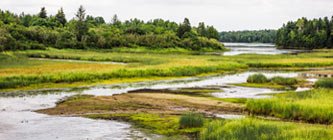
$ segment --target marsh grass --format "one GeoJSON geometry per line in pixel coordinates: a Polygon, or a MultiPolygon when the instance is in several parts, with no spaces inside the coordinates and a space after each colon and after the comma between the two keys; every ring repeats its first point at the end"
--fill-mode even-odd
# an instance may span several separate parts
{"type": "Polygon", "coordinates": [[[247,79],[247,82],[250,83],[266,83],[270,81],[268,79],[265,75],[261,74],[252,74],[254,75],[250,75],[247,79]]]}
{"type": "Polygon", "coordinates": [[[204,123],[204,116],[201,114],[193,112],[189,112],[184,114],[180,117],[179,124],[180,124],[180,128],[189,128],[202,127],[204,123]]]}
{"type": "Polygon", "coordinates": [[[247,118],[249,119],[236,120],[230,121],[215,121],[211,122],[206,126],[204,128],[200,135],[202,140],[269,140],[290,140],[299,139],[299,140],[303,139],[310,140],[326,140],[331,139],[332,135],[332,128],[326,128],[321,126],[317,126],[302,124],[281,122],[267,121],[256,119],[247,118]]]}
{"type": "Polygon", "coordinates": [[[250,75],[247,79],[247,83],[237,84],[236,85],[240,86],[257,87],[264,87],[278,89],[285,89],[285,86],[292,88],[292,89],[296,87],[294,86],[300,82],[296,78],[292,78],[277,76],[273,77],[269,79],[264,75],[259,73],[260,74],[256,74],[250,75]]]}
{"type": "Polygon", "coordinates": [[[333,122],[333,91],[328,89],[318,89],[309,91],[301,92],[289,92],[282,94],[275,96],[277,97],[266,99],[251,99],[247,101],[246,106],[247,110],[252,114],[267,115],[281,118],[291,120],[297,120],[311,123],[332,124],[333,122]]]}
{"type": "Polygon", "coordinates": [[[318,88],[331,88],[332,90],[333,86],[333,78],[325,78],[321,79],[317,81],[316,80],[315,87],[318,88]]]}
{"type": "Polygon", "coordinates": [[[134,78],[157,77],[175,77],[190,76],[194,76],[206,73],[220,72],[229,71],[233,69],[241,68],[243,66],[235,64],[237,65],[228,65],[206,66],[196,66],[198,67],[193,66],[175,67],[164,69],[132,69],[134,70],[121,69],[109,72],[97,73],[65,73],[46,75],[40,75],[20,76],[0,77],[0,89],[21,87],[24,86],[28,86],[32,84],[51,83],[64,83],[83,82],[87,81],[89,82],[93,81],[113,79],[122,78],[134,78]]]}

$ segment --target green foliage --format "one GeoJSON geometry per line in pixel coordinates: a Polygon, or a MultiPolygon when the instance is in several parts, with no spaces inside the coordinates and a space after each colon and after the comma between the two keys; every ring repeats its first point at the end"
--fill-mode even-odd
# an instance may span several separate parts
{"type": "Polygon", "coordinates": [[[216,40],[216,36],[217,32],[215,28],[211,26],[204,27],[204,33],[198,34],[194,27],[193,30],[188,19],[185,19],[183,24],[178,25],[177,23],[160,19],[155,19],[147,22],[137,19],[132,19],[121,22],[115,14],[111,23],[111,24],[106,23],[103,17],[86,16],[86,11],[81,5],[76,14],[77,17],[67,22],[63,9],[61,8],[55,16],[47,16],[45,7],[44,7],[38,15],[27,15],[23,13],[19,16],[7,11],[5,12],[0,10],[0,31],[4,33],[0,35],[0,50],[13,50],[36,49],[41,47],[32,47],[31,44],[35,45],[59,48],[86,49],[90,48],[107,49],[122,47],[135,48],[139,46],[151,49],[182,48],[189,50],[224,50],[224,46],[216,40]]]}
{"type": "Polygon", "coordinates": [[[256,31],[237,31],[221,32],[220,35],[220,41],[225,42],[240,42],[251,43],[255,42],[266,43],[274,43],[276,38],[276,30],[258,30],[256,31]]]}
{"type": "Polygon", "coordinates": [[[323,19],[321,18],[317,19],[309,20],[306,18],[301,18],[294,22],[289,22],[281,27],[277,32],[276,44],[282,48],[288,48],[309,49],[329,48],[333,48],[333,36],[332,32],[333,28],[333,16],[330,21],[327,16],[323,19]]]}
{"type": "Polygon", "coordinates": [[[321,79],[320,78],[317,82],[316,80],[315,87],[318,88],[333,88],[333,78],[325,78],[321,79]]]}
{"type": "Polygon", "coordinates": [[[288,78],[277,76],[275,77],[273,77],[270,81],[275,84],[289,86],[294,85],[298,83],[297,79],[293,78],[288,78]]]}
{"type": "Polygon", "coordinates": [[[306,121],[307,122],[315,123],[332,124],[333,122],[333,94],[332,90],[326,89],[320,89],[316,90],[301,92],[288,92],[269,99],[252,99],[247,101],[246,106],[247,110],[252,114],[268,115],[285,119],[306,121]]]}
{"type": "Polygon", "coordinates": [[[56,20],[64,26],[65,26],[65,25],[67,22],[64,11],[63,12],[63,8],[61,8],[55,16],[56,20]]]}
{"type": "Polygon", "coordinates": [[[265,75],[261,74],[252,74],[254,75],[250,75],[247,80],[248,83],[265,83],[269,82],[269,81],[265,75]]]}
{"type": "Polygon", "coordinates": [[[227,68],[225,65],[209,66],[193,66],[173,67],[166,69],[148,69],[132,70],[122,69],[109,72],[101,73],[64,73],[53,75],[54,74],[46,75],[41,75],[23,76],[1,77],[0,80],[0,89],[12,88],[19,87],[28,86],[33,84],[50,83],[69,83],[78,82],[91,81],[106,80],[118,78],[133,78],[154,77],[158,77],[193,76],[206,73],[212,72],[216,72],[235,68],[241,65],[236,65],[230,66],[229,63],[227,68]]]}
{"type": "Polygon", "coordinates": [[[186,34],[187,33],[191,32],[192,27],[191,26],[190,22],[188,18],[185,18],[183,22],[179,27],[177,31],[177,36],[180,38],[184,38],[186,34]]]}
{"type": "Polygon", "coordinates": [[[45,7],[42,7],[41,10],[38,15],[39,17],[45,19],[43,18],[47,18],[47,13],[45,7]]]}
{"type": "Polygon", "coordinates": [[[299,139],[313,140],[324,139],[331,139],[332,135],[331,130],[324,127],[307,125],[303,124],[281,122],[267,121],[255,119],[242,119],[244,120],[222,121],[215,121],[211,122],[205,127],[201,133],[200,139],[205,140],[267,140],[265,139],[274,140],[299,139]]]}
{"type": "Polygon", "coordinates": [[[189,128],[202,127],[204,123],[204,116],[201,114],[193,112],[189,112],[184,114],[180,117],[179,123],[181,128],[189,128]]]}
{"type": "Polygon", "coordinates": [[[295,78],[289,78],[278,76],[274,77],[270,79],[268,79],[265,75],[261,74],[252,74],[254,75],[250,75],[247,80],[248,83],[260,84],[271,83],[275,85],[292,86],[297,84],[298,82],[299,81],[295,78]]]}

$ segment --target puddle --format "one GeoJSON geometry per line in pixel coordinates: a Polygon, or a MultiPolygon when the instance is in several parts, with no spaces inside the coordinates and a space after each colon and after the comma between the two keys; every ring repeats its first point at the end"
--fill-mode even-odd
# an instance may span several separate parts
{"type": "Polygon", "coordinates": [[[242,119],[246,117],[244,115],[240,115],[228,114],[216,114],[214,115],[218,118],[227,119],[242,119]]]}

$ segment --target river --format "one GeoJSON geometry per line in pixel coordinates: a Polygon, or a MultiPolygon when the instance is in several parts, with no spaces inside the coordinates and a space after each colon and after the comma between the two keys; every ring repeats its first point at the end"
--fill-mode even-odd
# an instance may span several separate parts
{"type": "MultiPolygon", "coordinates": [[[[264,93],[276,93],[281,92],[270,89],[262,88],[252,88],[235,86],[232,84],[244,83],[249,75],[256,73],[251,71],[242,73],[230,75],[222,75],[203,77],[195,77],[176,80],[168,80],[127,84],[109,85],[102,85],[74,90],[65,89],[63,90],[37,91],[9,93],[0,95],[0,139],[9,140],[28,140],[45,139],[49,140],[58,139],[65,140],[110,139],[114,140],[133,139],[158,139],[161,137],[157,135],[143,133],[133,127],[129,124],[124,122],[100,120],[96,120],[78,117],[51,116],[34,112],[36,110],[50,108],[54,107],[58,101],[66,97],[78,94],[86,94],[98,96],[111,96],[114,94],[119,94],[126,93],[133,90],[144,89],[171,89],[201,87],[209,87],[220,88],[221,92],[214,93],[211,95],[221,98],[264,98],[269,95],[261,95],[264,93]],[[5,95],[17,95],[15,96],[3,96],[5,95]]],[[[233,43],[224,43],[232,51],[223,53],[226,55],[235,55],[247,53],[274,54],[290,53],[293,50],[278,50],[271,44],[255,44],[233,43]]],[[[290,77],[296,77],[299,73],[289,72],[280,72],[258,71],[269,77],[277,76],[290,77]]],[[[238,116],[225,114],[221,114],[217,117],[228,118],[238,118],[243,116],[238,116]]],[[[297,89],[300,90],[308,90],[306,89],[297,89]]]]}
{"type": "MultiPolygon", "coordinates": [[[[159,136],[145,134],[131,127],[131,125],[127,123],[114,121],[95,120],[77,117],[63,117],[40,114],[33,111],[36,110],[54,107],[59,100],[65,97],[77,94],[86,94],[100,96],[110,96],[114,94],[118,94],[127,93],[128,91],[140,89],[171,89],[191,87],[206,87],[211,86],[218,87],[225,92],[218,92],[213,94],[214,96],[224,98],[261,98],[266,96],[258,96],[263,93],[275,93],[279,92],[270,89],[252,88],[233,86],[230,84],[245,82],[247,77],[257,72],[246,72],[238,74],[221,76],[214,76],[195,78],[197,77],[178,80],[135,83],[131,84],[108,85],[104,85],[71,91],[42,91],[28,92],[34,94],[23,93],[19,96],[11,97],[0,97],[0,138],[7,140],[27,140],[46,139],[50,140],[55,139],[69,140],[76,139],[143,139],[153,139],[159,138],[159,136]]],[[[263,72],[266,76],[270,77],[274,76],[293,77],[297,76],[297,73],[263,72]]]]}
{"type": "Polygon", "coordinates": [[[267,54],[271,55],[278,54],[297,54],[295,53],[306,52],[303,50],[283,49],[277,49],[274,44],[264,43],[229,43],[225,42],[227,43],[222,43],[224,44],[226,48],[230,49],[230,51],[223,53],[223,55],[230,56],[234,55],[247,54],[267,54]]]}

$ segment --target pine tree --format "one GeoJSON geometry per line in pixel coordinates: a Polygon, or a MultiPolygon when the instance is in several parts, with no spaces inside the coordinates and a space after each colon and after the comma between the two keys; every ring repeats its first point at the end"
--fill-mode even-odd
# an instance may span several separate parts
{"type": "Polygon", "coordinates": [[[47,18],[47,12],[44,6],[43,8],[42,6],[41,10],[38,15],[40,18],[47,18]]]}
{"type": "Polygon", "coordinates": [[[190,22],[188,18],[185,18],[183,23],[179,26],[177,33],[177,35],[179,38],[183,38],[185,33],[190,32],[192,28],[190,22]]]}
{"type": "Polygon", "coordinates": [[[59,11],[58,9],[58,12],[55,16],[57,21],[63,25],[64,26],[67,22],[63,9],[62,7],[59,11]]]}
{"type": "Polygon", "coordinates": [[[76,33],[77,39],[78,41],[82,41],[82,37],[88,32],[88,26],[86,22],[86,15],[84,7],[81,5],[78,10],[76,14],[77,23],[76,24],[76,33]]]}

